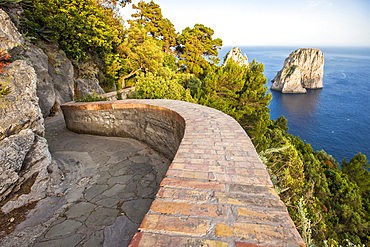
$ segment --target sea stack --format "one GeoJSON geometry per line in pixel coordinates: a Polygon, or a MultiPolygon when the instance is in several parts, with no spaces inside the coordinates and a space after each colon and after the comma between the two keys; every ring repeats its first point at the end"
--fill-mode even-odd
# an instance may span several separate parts
{"type": "Polygon", "coordinates": [[[227,62],[231,59],[235,61],[239,66],[243,67],[243,66],[247,67],[249,66],[248,59],[247,55],[245,53],[243,56],[241,51],[238,47],[234,47],[233,49],[228,52],[224,58],[224,63],[223,61],[222,67],[226,66],[227,62]]]}
{"type": "Polygon", "coordinates": [[[322,52],[318,49],[303,49],[303,48],[295,51],[290,54],[285,60],[283,68],[280,70],[272,81],[274,82],[270,89],[280,91],[283,93],[307,93],[306,88],[311,89],[318,89],[323,88],[324,57],[322,52]]]}

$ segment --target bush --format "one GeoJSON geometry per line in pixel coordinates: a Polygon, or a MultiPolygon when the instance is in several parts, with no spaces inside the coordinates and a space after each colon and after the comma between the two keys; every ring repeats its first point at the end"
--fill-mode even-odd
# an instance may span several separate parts
{"type": "Polygon", "coordinates": [[[137,78],[136,87],[136,91],[132,97],[140,99],[168,99],[181,100],[190,102],[194,102],[189,89],[185,89],[182,85],[178,83],[180,75],[168,69],[164,68],[161,74],[157,73],[156,74],[150,73],[141,73],[137,78]]]}
{"type": "Polygon", "coordinates": [[[25,18],[24,31],[28,32],[28,35],[42,39],[53,39],[58,41],[60,48],[64,50],[69,58],[79,61],[88,59],[91,52],[106,55],[112,53],[115,46],[120,43],[123,38],[123,28],[121,18],[115,13],[114,9],[102,6],[99,1],[87,0],[57,0],[53,1],[39,0],[33,0],[29,8],[25,9],[25,18]]]}

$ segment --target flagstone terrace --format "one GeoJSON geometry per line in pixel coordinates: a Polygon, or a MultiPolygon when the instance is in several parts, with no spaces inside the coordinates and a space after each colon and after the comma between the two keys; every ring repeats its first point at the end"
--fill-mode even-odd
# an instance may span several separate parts
{"type": "Polygon", "coordinates": [[[305,246],[289,215],[285,206],[275,191],[265,167],[261,161],[250,139],[240,125],[231,117],[217,110],[196,104],[171,100],[121,100],[114,101],[83,103],[70,102],[62,106],[66,125],[69,130],[79,133],[130,138],[143,142],[172,161],[156,195],[137,232],[131,240],[130,246],[236,246],[240,247],[253,246],[305,246]]]}

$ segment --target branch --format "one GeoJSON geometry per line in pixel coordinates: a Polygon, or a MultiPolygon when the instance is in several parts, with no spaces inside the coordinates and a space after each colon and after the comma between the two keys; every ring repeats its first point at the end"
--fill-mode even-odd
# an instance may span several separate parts
{"type": "Polygon", "coordinates": [[[125,79],[126,79],[134,75],[140,71],[141,71],[142,68],[140,66],[140,68],[136,70],[131,72],[131,73],[127,75],[122,77],[122,83],[121,81],[122,85],[122,88],[124,88],[125,84],[125,79]]]}

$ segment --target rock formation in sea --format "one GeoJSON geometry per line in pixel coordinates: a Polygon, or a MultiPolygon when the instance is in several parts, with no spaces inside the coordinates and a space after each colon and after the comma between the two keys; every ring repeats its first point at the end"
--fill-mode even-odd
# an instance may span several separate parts
{"type": "Polygon", "coordinates": [[[235,47],[227,53],[224,58],[224,62],[223,62],[222,66],[226,66],[227,62],[231,59],[235,62],[240,66],[244,66],[248,67],[249,66],[248,59],[247,55],[245,53],[243,56],[241,50],[237,47],[235,47]]]}
{"type": "Polygon", "coordinates": [[[283,93],[305,93],[308,91],[305,89],[316,89],[323,88],[324,57],[322,52],[318,49],[298,49],[290,54],[285,60],[283,68],[279,71],[273,80],[273,84],[270,89],[280,91],[283,93]]]}

